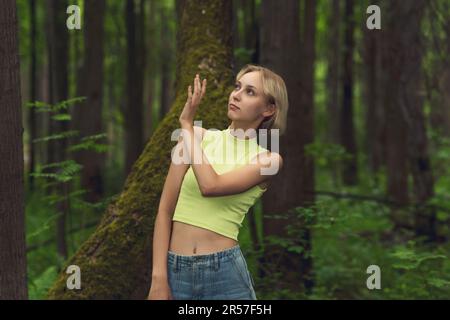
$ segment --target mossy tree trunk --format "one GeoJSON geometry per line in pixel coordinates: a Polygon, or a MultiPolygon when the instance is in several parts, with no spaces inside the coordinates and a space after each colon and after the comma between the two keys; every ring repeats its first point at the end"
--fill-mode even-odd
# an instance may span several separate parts
{"type": "Polygon", "coordinates": [[[66,288],[67,275],[64,268],[48,294],[49,299],[142,299],[146,297],[150,286],[151,262],[151,242],[154,222],[162,189],[170,163],[171,148],[177,143],[171,140],[171,133],[179,127],[178,118],[187,96],[187,87],[197,73],[208,80],[207,92],[197,113],[196,120],[203,120],[202,127],[222,129],[229,123],[226,115],[228,95],[232,88],[231,2],[224,0],[204,0],[200,1],[183,1],[183,5],[178,37],[175,100],[169,112],[151,137],[127,178],[122,192],[115,197],[108,207],[97,229],[68,262],[66,266],[77,265],[81,271],[81,290],[70,290],[66,288]]]}

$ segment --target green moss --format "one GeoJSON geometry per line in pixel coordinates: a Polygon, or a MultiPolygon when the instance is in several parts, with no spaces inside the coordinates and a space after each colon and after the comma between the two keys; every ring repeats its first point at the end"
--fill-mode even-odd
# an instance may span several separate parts
{"type": "Polygon", "coordinates": [[[228,96],[232,89],[233,76],[232,72],[231,15],[230,1],[206,0],[201,2],[187,1],[181,21],[177,57],[177,71],[176,98],[170,111],[160,124],[138,158],[125,182],[123,190],[108,207],[97,229],[69,261],[48,293],[49,299],[116,299],[145,298],[150,286],[149,272],[151,272],[151,242],[154,223],[162,190],[170,163],[171,150],[176,142],[170,140],[172,132],[179,127],[178,119],[187,97],[187,86],[192,84],[195,74],[199,73],[202,78],[208,78],[207,92],[198,110],[196,120],[202,120],[203,127],[222,129],[229,123],[226,113],[228,96]],[[65,274],[66,267],[73,264],[79,266],[81,271],[81,290],[68,290],[65,283],[69,275],[65,274]]]}

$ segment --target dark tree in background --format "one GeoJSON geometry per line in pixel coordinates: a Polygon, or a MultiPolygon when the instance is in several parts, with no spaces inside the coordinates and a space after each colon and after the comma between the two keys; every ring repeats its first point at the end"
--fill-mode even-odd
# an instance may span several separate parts
{"type": "MultiPolygon", "coordinates": [[[[49,54],[49,73],[50,77],[49,86],[49,103],[54,104],[64,101],[68,99],[68,34],[66,26],[66,16],[67,2],[64,0],[59,1],[47,0],[47,8],[48,12],[47,19],[47,26],[48,30],[47,39],[49,54]]],[[[58,252],[62,257],[67,258],[68,253],[67,249],[66,234],[66,222],[68,217],[69,205],[67,196],[69,192],[67,184],[65,182],[50,186],[50,193],[61,193],[64,197],[58,202],[57,207],[59,215],[57,222],[57,248],[58,252]]],[[[54,141],[50,141],[47,150],[49,163],[55,163],[64,161],[67,157],[66,152],[67,143],[66,138],[54,141]]],[[[69,130],[68,124],[64,121],[58,121],[50,120],[49,125],[49,134],[55,134],[69,130]]]]}
{"type": "Polygon", "coordinates": [[[431,38],[427,44],[431,47],[436,56],[433,66],[429,73],[427,81],[427,92],[432,105],[430,117],[430,124],[437,132],[445,137],[450,137],[450,90],[447,89],[450,88],[450,19],[436,19],[435,17],[440,15],[444,12],[450,12],[450,1],[438,1],[434,0],[429,3],[429,7],[427,19],[429,21],[431,29],[431,38]]]}
{"type": "Polygon", "coordinates": [[[172,64],[171,54],[174,50],[171,50],[171,31],[169,25],[170,18],[172,17],[170,14],[169,9],[163,6],[160,10],[161,12],[161,45],[160,62],[161,60],[160,69],[161,76],[160,109],[160,117],[162,118],[168,113],[170,106],[171,102],[172,89],[171,72],[171,62],[172,64]]]}
{"type": "Polygon", "coordinates": [[[385,99],[387,109],[388,147],[388,186],[392,196],[397,197],[403,204],[411,202],[417,205],[413,212],[413,216],[408,217],[393,215],[394,220],[398,225],[405,224],[414,227],[417,236],[421,236],[430,241],[436,241],[436,213],[428,207],[423,207],[434,194],[434,185],[428,149],[428,140],[426,134],[426,126],[423,108],[424,96],[424,78],[422,68],[423,48],[420,27],[427,1],[414,1],[389,2],[390,18],[388,22],[387,45],[384,58],[388,77],[386,84],[389,88],[389,93],[385,99]],[[407,178],[409,172],[413,179],[411,198],[409,200],[407,178]]]}
{"type": "Polygon", "coordinates": [[[354,101],[353,97],[354,87],[354,77],[353,73],[354,55],[354,48],[355,44],[354,37],[354,28],[355,24],[354,17],[354,0],[345,0],[344,21],[345,30],[344,31],[343,61],[342,80],[342,106],[340,116],[340,135],[341,143],[345,149],[352,157],[345,164],[343,170],[343,182],[348,185],[355,185],[357,182],[357,162],[356,141],[354,125],[354,101]]]}
{"type": "Polygon", "coordinates": [[[125,120],[125,147],[126,151],[125,168],[125,173],[128,174],[132,166],[141,153],[143,146],[143,129],[142,125],[143,107],[143,86],[144,56],[142,51],[143,39],[141,34],[143,30],[138,22],[143,20],[143,6],[139,6],[141,18],[136,14],[137,10],[134,0],[127,0],[125,8],[127,37],[127,94],[125,108],[123,111],[125,120]]]}
{"type": "Polygon", "coordinates": [[[286,251],[282,246],[266,243],[265,248],[264,259],[260,266],[272,266],[275,270],[265,270],[261,275],[272,279],[274,288],[288,288],[297,293],[312,287],[311,260],[305,254],[310,248],[310,235],[308,227],[293,214],[286,219],[277,218],[273,215],[281,213],[302,205],[306,206],[314,201],[314,172],[312,159],[304,154],[304,146],[313,141],[313,105],[311,104],[313,95],[312,76],[314,57],[315,1],[306,1],[306,10],[302,40],[303,47],[300,43],[300,34],[299,1],[292,0],[284,1],[267,0],[262,2],[261,15],[261,63],[281,75],[285,81],[287,88],[290,102],[286,134],[280,138],[280,152],[283,156],[285,164],[282,171],[270,183],[277,188],[270,188],[263,196],[263,210],[266,216],[263,221],[264,237],[275,236],[286,238],[294,245],[302,246],[304,254],[286,251]],[[288,235],[287,228],[295,224],[297,231],[294,235],[288,235]],[[281,280],[274,277],[276,271],[282,275],[281,280]],[[301,63],[299,57],[305,59],[301,63]]]}
{"type": "Polygon", "coordinates": [[[27,274],[25,244],[24,172],[23,147],[23,134],[21,104],[20,66],[18,44],[18,24],[16,10],[16,2],[12,0],[5,0],[0,2],[0,112],[0,134],[1,138],[0,151],[0,201],[0,299],[27,299],[27,274]]]}
{"type": "MultiPolygon", "coordinates": [[[[340,81],[341,51],[341,43],[340,39],[341,35],[340,29],[342,12],[341,14],[341,0],[331,0],[331,8],[328,15],[328,26],[334,26],[327,29],[327,43],[326,47],[327,51],[327,74],[326,78],[327,96],[327,111],[328,115],[327,120],[327,139],[329,143],[340,144],[340,125],[339,116],[341,112],[340,109],[340,96],[339,91],[341,80],[340,81]]],[[[332,178],[335,185],[337,185],[339,173],[336,165],[333,165],[332,178]]]]}
{"type": "MultiPolygon", "coordinates": [[[[366,129],[365,150],[369,157],[369,162],[370,168],[374,174],[381,169],[385,162],[385,128],[383,98],[384,92],[381,87],[385,77],[385,73],[382,66],[382,44],[381,31],[376,29],[371,30],[366,27],[366,21],[363,20],[361,27],[363,31],[363,49],[362,55],[364,63],[364,71],[365,80],[363,90],[363,100],[367,108],[365,123],[366,129]]],[[[372,1],[371,4],[381,5],[379,1],[372,1]]]]}
{"type": "MultiPolygon", "coordinates": [[[[103,66],[104,56],[104,26],[105,0],[85,1],[83,25],[84,35],[84,46],[83,63],[78,76],[77,91],[77,96],[86,97],[84,101],[73,108],[73,129],[78,130],[81,137],[99,134],[103,132],[102,112],[103,100],[104,70],[103,66]]],[[[75,160],[83,166],[81,178],[81,186],[87,191],[86,200],[92,202],[96,202],[100,200],[103,195],[103,171],[105,159],[103,154],[93,152],[90,150],[84,150],[76,152],[75,160]]]]}
{"type": "MultiPolygon", "coordinates": [[[[37,80],[36,69],[37,65],[36,34],[37,25],[36,20],[36,0],[29,0],[30,8],[30,60],[31,58],[30,66],[30,101],[33,102],[37,100],[37,80]]],[[[36,112],[35,108],[31,108],[28,112],[28,123],[30,134],[30,142],[37,138],[37,119],[36,112]]],[[[36,151],[35,144],[31,142],[30,147],[30,151],[29,153],[30,157],[28,172],[35,172],[36,158],[36,151]]],[[[34,177],[29,174],[28,179],[30,186],[30,190],[34,190],[34,177]]]]}

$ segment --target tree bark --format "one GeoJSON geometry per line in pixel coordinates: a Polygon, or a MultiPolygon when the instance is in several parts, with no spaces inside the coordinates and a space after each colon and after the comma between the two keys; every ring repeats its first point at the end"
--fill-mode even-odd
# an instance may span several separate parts
{"type": "Polygon", "coordinates": [[[170,26],[168,22],[170,17],[167,11],[168,9],[163,6],[160,10],[162,19],[161,20],[161,50],[160,55],[161,67],[160,71],[161,77],[160,106],[160,118],[163,119],[166,113],[168,113],[171,101],[171,87],[172,83],[171,78],[171,71],[170,66],[173,62],[171,56],[172,51],[170,48],[171,39],[170,26]]]}
{"type": "MultiPolygon", "coordinates": [[[[102,111],[103,101],[103,90],[104,78],[103,74],[104,46],[104,26],[105,0],[97,0],[95,1],[86,1],[84,9],[84,60],[81,68],[78,80],[78,91],[77,96],[82,96],[87,99],[75,107],[73,113],[74,117],[73,128],[79,131],[81,137],[103,133],[102,111]]],[[[83,169],[81,173],[81,187],[86,190],[85,199],[90,202],[96,202],[100,200],[104,193],[103,170],[105,162],[105,154],[97,153],[91,150],[83,150],[77,152],[75,156],[76,161],[82,165],[83,169]]]]}
{"type": "MultiPolygon", "coordinates": [[[[340,39],[341,11],[340,0],[332,0],[332,6],[329,12],[328,25],[328,31],[329,29],[327,40],[328,52],[327,63],[328,61],[327,74],[327,86],[328,92],[327,97],[328,119],[327,117],[328,139],[331,143],[340,144],[339,134],[340,134],[339,124],[340,124],[339,120],[340,108],[339,99],[340,69],[341,43],[340,39]]],[[[334,174],[334,179],[337,180],[337,173],[334,174]]]]}
{"type": "MultiPolygon", "coordinates": [[[[365,150],[368,155],[370,168],[373,174],[380,170],[385,161],[384,156],[385,137],[384,126],[385,125],[382,98],[383,93],[382,88],[382,81],[381,48],[381,34],[380,30],[370,30],[365,26],[366,22],[363,18],[363,49],[364,71],[364,80],[363,95],[366,108],[366,116],[365,120],[366,126],[365,150]]],[[[379,1],[371,3],[380,5],[379,1]]]]}
{"type": "Polygon", "coordinates": [[[176,96],[173,106],[153,135],[134,165],[125,183],[123,191],[112,200],[96,230],[67,263],[78,265],[81,270],[82,290],[68,290],[66,286],[67,274],[62,272],[48,294],[49,299],[144,299],[150,287],[151,275],[151,243],[153,226],[162,189],[171,159],[171,149],[177,142],[170,139],[173,131],[179,127],[178,118],[187,98],[187,87],[193,80],[196,73],[208,80],[208,90],[195,118],[203,121],[202,126],[206,128],[223,128],[228,124],[226,107],[233,80],[231,64],[232,50],[230,25],[231,21],[231,9],[230,2],[225,0],[207,0],[199,2],[186,1],[182,15],[178,38],[176,96]]]}
{"type": "Polygon", "coordinates": [[[20,68],[18,41],[18,23],[16,9],[16,2],[12,0],[5,0],[0,2],[0,20],[1,24],[0,35],[0,110],[1,114],[0,121],[0,134],[2,138],[0,145],[0,174],[2,178],[0,184],[0,215],[1,219],[0,228],[0,300],[7,299],[28,299],[27,280],[25,229],[24,182],[23,131],[21,115],[20,68]]]}
{"type": "Polygon", "coordinates": [[[155,85],[156,71],[158,67],[156,55],[157,53],[155,42],[156,34],[156,22],[155,22],[157,14],[156,10],[157,8],[155,0],[151,0],[149,3],[149,17],[147,27],[147,35],[144,39],[146,46],[145,50],[146,54],[146,65],[147,69],[146,71],[147,77],[145,77],[144,96],[143,127],[144,141],[148,141],[153,131],[154,131],[152,127],[153,121],[154,98],[156,91],[155,85]]]}
{"type": "MultiPolygon", "coordinates": [[[[389,67],[387,71],[389,76],[390,95],[387,102],[389,110],[388,127],[390,131],[389,140],[393,139],[395,143],[388,145],[388,158],[394,165],[389,168],[389,184],[395,191],[399,191],[401,196],[408,192],[407,171],[403,168],[407,167],[413,178],[413,193],[415,202],[419,205],[414,213],[414,220],[410,219],[410,225],[413,224],[417,235],[431,241],[436,241],[436,213],[432,210],[426,210],[419,206],[426,203],[433,195],[434,184],[431,165],[428,152],[428,143],[426,134],[425,119],[423,112],[423,95],[422,50],[421,30],[420,26],[423,14],[427,4],[425,0],[410,2],[390,2],[389,10],[391,14],[388,27],[388,45],[385,59],[389,61],[389,67]],[[395,169],[400,170],[402,180],[398,183],[398,173],[395,169]],[[398,148],[402,152],[399,158],[398,148]]],[[[405,217],[393,217],[398,226],[405,217]]],[[[393,196],[398,196],[397,192],[393,196]]]]}
{"type": "MultiPolygon", "coordinates": [[[[50,103],[55,104],[67,100],[68,96],[68,37],[67,28],[61,28],[61,25],[65,26],[67,1],[57,1],[47,0],[49,35],[48,33],[50,78],[50,103]]],[[[51,187],[51,192],[55,193],[64,198],[57,203],[57,209],[60,215],[58,218],[56,230],[57,234],[57,248],[58,252],[62,257],[66,258],[68,253],[65,232],[69,205],[68,200],[68,195],[63,192],[68,189],[60,183],[51,187]]],[[[50,141],[48,149],[48,159],[50,163],[60,162],[66,160],[66,151],[67,143],[66,138],[54,141],[50,141]]],[[[65,122],[61,122],[53,120],[49,120],[50,134],[53,134],[68,130],[68,124],[65,122]]]]}
{"type": "Polygon", "coordinates": [[[353,118],[353,68],[354,36],[354,0],[345,0],[345,26],[344,37],[343,60],[343,79],[342,84],[343,86],[342,105],[340,121],[340,125],[342,144],[346,151],[352,158],[346,161],[343,170],[343,182],[347,185],[357,185],[357,158],[355,132],[353,118]]]}
{"type": "MultiPolygon", "coordinates": [[[[36,65],[36,19],[36,0],[30,0],[30,60],[30,80],[29,78],[30,86],[30,101],[34,103],[37,99],[37,88],[36,65]]],[[[28,173],[31,173],[35,171],[36,153],[36,145],[32,141],[37,138],[37,120],[36,111],[34,107],[28,109],[28,123],[30,135],[30,139],[29,158],[29,162],[28,173]]],[[[28,175],[29,186],[30,190],[34,190],[34,178],[32,175],[28,175]]]]}
{"type": "Polygon", "coordinates": [[[136,10],[134,0],[127,0],[125,8],[127,36],[127,97],[126,106],[124,111],[125,127],[125,146],[126,150],[125,169],[125,175],[129,174],[133,164],[142,152],[143,144],[143,129],[142,125],[143,105],[143,65],[142,56],[140,51],[139,33],[139,29],[136,22],[136,10]]]}
{"type": "Polygon", "coordinates": [[[443,1],[433,1],[431,8],[428,12],[431,27],[430,46],[431,42],[436,57],[443,57],[441,58],[435,58],[434,64],[429,72],[429,85],[427,89],[431,106],[430,121],[431,127],[435,130],[436,134],[446,137],[450,137],[450,90],[447,89],[450,88],[450,3],[443,1]],[[443,19],[434,19],[437,14],[443,14],[443,19]],[[444,33],[444,37],[440,36],[444,33]]]}
{"type": "Polygon", "coordinates": [[[256,6],[255,0],[244,1],[244,24],[245,28],[244,33],[244,39],[245,45],[247,49],[252,51],[251,58],[251,63],[259,63],[259,31],[257,21],[256,10],[256,6]]]}
{"type": "MultiPolygon", "coordinates": [[[[340,126],[339,115],[341,114],[340,109],[340,97],[339,90],[341,82],[340,78],[341,72],[341,37],[341,0],[332,0],[331,7],[329,11],[327,30],[329,30],[327,38],[327,72],[326,85],[328,90],[327,99],[327,108],[328,112],[327,121],[327,142],[338,145],[341,143],[340,134],[340,126]]],[[[333,163],[331,169],[331,177],[336,188],[339,186],[339,167],[337,163],[333,163]]]]}
{"type": "MultiPolygon", "coordinates": [[[[304,154],[304,146],[313,141],[313,106],[309,103],[313,93],[311,80],[314,58],[314,43],[315,1],[308,1],[305,27],[309,29],[305,34],[303,52],[300,46],[299,21],[299,1],[271,1],[267,0],[262,2],[261,21],[261,64],[270,68],[282,76],[287,86],[290,105],[286,133],[280,139],[280,152],[284,160],[284,167],[271,183],[277,189],[270,189],[263,195],[263,210],[266,217],[263,221],[265,242],[269,236],[286,237],[288,226],[296,226],[296,235],[287,237],[292,243],[305,249],[304,254],[310,248],[309,230],[304,223],[288,210],[301,206],[306,206],[314,200],[314,196],[304,190],[314,190],[313,160],[304,154]],[[288,214],[287,219],[280,219],[275,216],[281,213],[288,214]],[[307,60],[300,65],[299,56],[307,60]]],[[[273,264],[276,270],[268,270],[269,274],[268,278],[273,280],[271,290],[288,289],[298,292],[311,287],[310,260],[305,255],[288,251],[280,245],[265,243],[265,254],[261,265],[266,267],[273,264]],[[283,278],[277,280],[275,276],[276,272],[281,272],[283,278]]]]}

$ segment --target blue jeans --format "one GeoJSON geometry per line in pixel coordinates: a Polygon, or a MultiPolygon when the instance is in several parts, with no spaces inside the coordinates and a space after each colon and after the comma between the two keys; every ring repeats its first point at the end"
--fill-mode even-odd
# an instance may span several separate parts
{"type": "Polygon", "coordinates": [[[168,251],[168,278],[173,299],[180,300],[257,300],[253,286],[254,282],[240,247],[239,244],[225,250],[203,255],[184,256],[168,251]]]}

